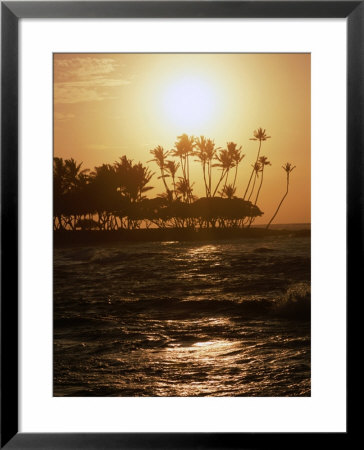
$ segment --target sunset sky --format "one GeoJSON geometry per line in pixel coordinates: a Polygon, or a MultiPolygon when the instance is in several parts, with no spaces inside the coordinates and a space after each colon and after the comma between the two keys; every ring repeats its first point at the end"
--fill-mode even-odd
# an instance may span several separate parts
{"type": "MultiPolygon", "coordinates": [[[[83,168],[93,168],[104,163],[112,163],[123,155],[137,162],[146,163],[153,158],[149,151],[159,145],[168,150],[173,148],[176,137],[184,133],[212,138],[218,146],[225,148],[228,141],[233,141],[242,146],[245,157],[239,167],[236,196],[243,197],[257,153],[258,143],[250,140],[256,128],[263,127],[271,138],[262,144],[261,155],[267,156],[272,165],[265,168],[264,181],[258,205],[265,214],[254,223],[268,223],[285,191],[286,176],[281,166],[289,161],[297,167],[291,174],[290,191],[274,223],[297,223],[310,222],[310,96],[310,54],[54,54],[54,156],[73,159],[83,163],[83,168]]],[[[191,181],[195,182],[194,194],[200,197],[204,196],[204,186],[201,165],[193,161],[191,169],[191,181]]],[[[158,167],[151,161],[148,166],[156,173],[150,184],[155,187],[147,196],[154,197],[163,191],[162,181],[157,179],[158,167]]]]}

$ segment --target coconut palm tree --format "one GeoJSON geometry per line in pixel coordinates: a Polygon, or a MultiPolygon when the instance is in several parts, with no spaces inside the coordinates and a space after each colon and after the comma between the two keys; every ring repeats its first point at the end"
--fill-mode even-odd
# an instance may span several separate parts
{"type": "MultiPolygon", "coordinates": [[[[171,150],[172,155],[180,158],[181,167],[183,175],[183,177],[188,185],[190,185],[189,166],[189,158],[194,152],[195,140],[194,136],[189,137],[187,134],[183,134],[177,137],[178,140],[175,143],[175,148],[171,150]]],[[[188,196],[187,201],[191,200],[188,196]]]]}
{"type": "Polygon", "coordinates": [[[227,148],[229,153],[231,157],[232,162],[235,167],[235,173],[234,180],[232,186],[235,187],[236,183],[238,168],[239,165],[245,156],[246,155],[241,153],[242,147],[237,148],[237,144],[233,142],[228,142],[227,144],[227,148]]]}
{"type": "MultiPolygon", "coordinates": [[[[271,136],[267,136],[265,128],[264,130],[261,128],[256,129],[253,134],[254,137],[249,139],[255,141],[259,141],[258,154],[257,152],[256,162],[257,164],[260,155],[261,147],[262,142],[267,140],[267,139],[271,138],[271,136]]],[[[249,181],[243,198],[244,200],[246,196],[249,189],[250,184],[255,170],[253,165],[253,169],[250,176],[249,181]]]]}
{"type": "Polygon", "coordinates": [[[207,147],[207,139],[203,136],[201,136],[195,140],[195,144],[197,148],[198,149],[194,151],[194,155],[199,159],[197,161],[201,163],[203,171],[204,182],[205,186],[206,197],[209,197],[209,188],[208,183],[206,177],[206,166],[208,162],[208,157],[206,149],[207,147]]]}
{"type": "Polygon", "coordinates": [[[79,164],[72,158],[65,160],[65,181],[67,185],[68,190],[74,189],[79,186],[80,182],[84,182],[85,176],[89,171],[88,169],[80,170],[83,163],[79,164]]]}
{"type": "Polygon", "coordinates": [[[63,229],[68,225],[73,229],[75,225],[79,211],[84,211],[84,205],[81,198],[83,196],[85,187],[89,180],[88,169],[81,170],[82,162],[79,165],[73,158],[64,160],[61,158],[55,157],[53,161],[53,179],[54,187],[53,191],[54,203],[54,215],[58,221],[58,226],[55,224],[59,229],[63,229]]]}
{"type": "Polygon", "coordinates": [[[212,183],[212,169],[213,165],[212,161],[214,160],[217,151],[221,150],[221,148],[219,147],[215,147],[215,144],[213,140],[209,139],[208,138],[206,145],[205,152],[206,150],[207,164],[208,184],[208,189],[209,195],[207,196],[211,197],[212,183]]]}
{"type": "Polygon", "coordinates": [[[123,182],[123,174],[116,168],[117,162],[113,165],[109,164],[103,164],[94,168],[90,175],[89,194],[93,208],[93,212],[97,214],[97,222],[100,229],[105,229],[110,227],[110,216],[112,212],[120,209],[119,201],[120,201],[123,182]]]}
{"type": "Polygon", "coordinates": [[[54,157],[53,162],[53,193],[55,204],[57,203],[57,199],[60,199],[61,197],[67,190],[65,178],[66,178],[66,169],[65,164],[63,159],[58,157],[54,157]]]}
{"type": "Polygon", "coordinates": [[[211,197],[211,189],[212,167],[212,162],[215,157],[217,151],[220,150],[220,147],[215,147],[215,144],[213,140],[205,138],[204,136],[200,136],[200,138],[195,139],[195,147],[198,149],[194,151],[194,155],[198,158],[196,161],[200,162],[202,166],[205,186],[206,197],[211,197]]]}
{"type": "Polygon", "coordinates": [[[151,186],[147,186],[154,174],[154,173],[150,171],[147,167],[145,167],[139,162],[138,164],[134,164],[131,169],[131,173],[129,186],[126,187],[132,200],[139,202],[146,198],[144,194],[154,188],[151,186]]]}
{"type": "Polygon", "coordinates": [[[253,167],[254,179],[252,187],[250,194],[248,198],[248,201],[250,201],[250,199],[253,193],[255,187],[256,181],[259,176],[260,175],[258,175],[261,169],[261,166],[258,160],[255,164],[251,165],[253,167]]]}
{"type": "Polygon", "coordinates": [[[224,189],[226,185],[229,171],[234,165],[231,154],[227,149],[221,149],[219,153],[215,155],[215,160],[219,161],[217,162],[219,163],[213,165],[213,167],[220,167],[221,171],[220,179],[219,180],[216,186],[213,194],[212,197],[214,197],[219,187],[221,182],[225,179],[224,189]]]}
{"type": "Polygon", "coordinates": [[[176,184],[176,191],[177,193],[182,195],[182,197],[183,201],[188,202],[189,200],[194,198],[193,194],[192,194],[194,182],[191,186],[188,181],[184,177],[179,177],[179,181],[176,184]]]}
{"type": "Polygon", "coordinates": [[[261,173],[261,178],[259,186],[255,200],[254,205],[258,204],[257,203],[261,188],[263,183],[264,171],[264,167],[268,165],[271,165],[270,161],[267,160],[269,159],[265,156],[261,156],[258,161],[261,167],[260,171],[261,173]]]}
{"type": "Polygon", "coordinates": [[[283,166],[282,167],[283,169],[286,173],[286,191],[275,212],[273,216],[269,222],[266,227],[267,230],[276,216],[283,202],[288,194],[289,188],[289,182],[290,174],[294,169],[297,166],[293,166],[292,168],[292,164],[288,162],[283,166]]]}
{"type": "Polygon", "coordinates": [[[175,180],[176,174],[180,166],[180,163],[170,160],[169,159],[166,163],[166,169],[169,173],[172,178],[173,187],[174,189],[173,191],[176,197],[176,185],[175,180]]]}
{"type": "Polygon", "coordinates": [[[166,159],[169,155],[170,153],[169,151],[165,151],[162,146],[158,146],[151,150],[150,149],[150,153],[155,157],[151,160],[147,162],[151,162],[150,161],[156,162],[160,170],[161,174],[158,178],[158,179],[162,179],[166,190],[167,195],[169,191],[169,190],[168,186],[166,182],[165,178],[169,176],[169,175],[165,173],[166,167],[166,159]]]}
{"type": "Polygon", "coordinates": [[[120,160],[114,164],[114,168],[118,183],[118,189],[122,196],[128,199],[132,203],[140,201],[144,198],[143,194],[154,187],[147,186],[154,174],[148,168],[143,166],[141,162],[135,164],[124,155],[120,160]]]}
{"type": "MultiPolygon", "coordinates": [[[[146,198],[144,194],[151,189],[154,188],[150,186],[147,186],[154,174],[140,162],[135,164],[124,155],[120,160],[114,164],[114,168],[117,179],[117,189],[119,196],[119,201],[120,209],[118,214],[121,219],[122,215],[127,216],[126,225],[128,229],[138,228],[140,224],[139,220],[133,217],[133,212],[139,203],[146,198]]],[[[115,208],[112,212],[115,217],[115,208]]]]}
{"type": "Polygon", "coordinates": [[[65,176],[66,170],[64,162],[62,158],[54,157],[53,162],[53,206],[54,204],[53,210],[54,218],[58,220],[58,227],[54,221],[55,228],[63,229],[62,216],[63,211],[62,204],[62,199],[66,189],[65,184],[65,176]]]}

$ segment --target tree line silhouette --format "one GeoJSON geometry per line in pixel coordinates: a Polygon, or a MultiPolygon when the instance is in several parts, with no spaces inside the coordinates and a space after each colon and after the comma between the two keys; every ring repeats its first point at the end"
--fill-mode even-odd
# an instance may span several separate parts
{"type": "MultiPolygon", "coordinates": [[[[148,198],[145,194],[153,188],[149,184],[155,173],[141,163],[135,163],[124,155],[113,164],[103,164],[92,171],[85,169],[73,159],[64,159],[54,156],[53,169],[53,190],[54,200],[53,223],[55,230],[96,229],[100,230],[137,229],[143,227],[203,229],[201,228],[239,228],[250,227],[255,218],[263,214],[257,204],[262,187],[265,168],[271,165],[267,157],[260,155],[263,142],[270,138],[264,129],[258,128],[251,139],[259,143],[249,180],[242,198],[236,197],[238,169],[245,156],[242,152],[242,147],[233,142],[227,142],[226,148],[217,147],[212,139],[201,136],[197,138],[185,134],[178,136],[173,149],[167,151],[160,145],[150,151],[153,158],[147,163],[154,162],[159,170],[158,178],[163,182],[164,192],[153,198],[148,198]],[[194,195],[194,184],[190,178],[190,168],[192,160],[201,164],[206,197],[198,198],[194,195]],[[213,184],[213,171],[218,172],[217,181],[213,184]]],[[[268,228],[275,217],[288,193],[290,174],[294,168],[289,162],[283,167],[287,176],[286,192],[267,227],[268,228]]]]}

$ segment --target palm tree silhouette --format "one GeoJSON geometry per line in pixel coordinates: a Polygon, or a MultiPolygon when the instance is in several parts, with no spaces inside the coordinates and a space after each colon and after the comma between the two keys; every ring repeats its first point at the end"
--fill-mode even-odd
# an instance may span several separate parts
{"type": "Polygon", "coordinates": [[[276,216],[284,200],[288,194],[289,188],[289,180],[290,174],[294,169],[297,166],[293,166],[292,168],[292,164],[288,162],[283,166],[282,167],[283,169],[286,173],[286,192],[283,197],[277,208],[277,209],[273,216],[269,222],[266,227],[267,230],[276,216]]]}
{"type": "Polygon", "coordinates": [[[253,173],[255,173],[254,179],[251,191],[249,197],[248,196],[248,201],[249,201],[253,193],[255,187],[256,181],[256,179],[260,176],[258,175],[261,170],[261,166],[258,160],[254,165],[250,165],[253,167],[253,173]]]}
{"type": "Polygon", "coordinates": [[[58,157],[54,157],[53,162],[53,188],[54,194],[61,194],[64,192],[65,188],[65,178],[66,170],[65,165],[63,159],[58,157]]]}
{"type": "Polygon", "coordinates": [[[213,194],[212,197],[214,197],[220,185],[220,184],[223,180],[225,177],[225,182],[223,191],[225,187],[227,182],[228,174],[231,168],[234,167],[234,164],[231,153],[226,149],[221,149],[219,153],[220,154],[215,155],[215,160],[219,161],[217,162],[219,163],[213,165],[213,167],[220,167],[221,171],[220,179],[219,180],[216,186],[213,194]]]}
{"type": "Polygon", "coordinates": [[[227,148],[229,153],[232,160],[232,162],[235,167],[235,174],[233,184],[233,188],[235,188],[236,182],[237,177],[238,167],[240,163],[246,155],[241,153],[242,147],[237,148],[237,144],[233,142],[228,142],[227,144],[227,148]]]}
{"type": "Polygon", "coordinates": [[[200,136],[200,138],[196,138],[195,143],[197,149],[194,153],[194,154],[198,159],[202,166],[205,187],[206,197],[209,197],[209,189],[208,184],[206,178],[206,166],[208,162],[208,157],[206,149],[207,147],[207,140],[204,136],[200,136]]]}
{"type": "Polygon", "coordinates": [[[140,162],[132,166],[131,171],[129,185],[127,189],[132,200],[133,201],[137,201],[139,202],[146,198],[143,194],[152,189],[152,186],[146,186],[150,181],[154,174],[149,169],[145,167],[140,162]]]}
{"type": "Polygon", "coordinates": [[[215,157],[216,153],[221,148],[217,147],[217,149],[213,140],[205,138],[204,136],[201,136],[195,140],[195,146],[198,149],[194,151],[194,155],[198,158],[196,161],[200,162],[202,166],[205,188],[206,197],[211,197],[211,190],[212,168],[212,162],[215,157]]]}
{"type": "Polygon", "coordinates": [[[215,145],[214,140],[209,139],[207,140],[206,149],[207,162],[208,180],[208,185],[209,197],[211,197],[212,181],[212,166],[213,166],[212,162],[216,156],[216,152],[220,150],[222,148],[218,147],[215,147],[215,145]]]}
{"type": "Polygon", "coordinates": [[[257,203],[261,188],[263,183],[264,171],[264,167],[271,164],[266,156],[261,156],[259,159],[259,163],[261,167],[261,179],[260,183],[255,200],[254,205],[258,204],[257,203]]]}
{"type": "MultiPolygon", "coordinates": [[[[189,156],[193,155],[195,143],[195,139],[192,135],[190,138],[187,134],[183,134],[177,137],[178,140],[175,143],[175,148],[171,150],[172,155],[180,158],[181,167],[184,179],[188,186],[190,184],[189,167],[189,156]]],[[[191,200],[188,195],[187,202],[191,200]]],[[[188,192],[190,191],[188,188],[188,192]]]]}
{"type": "Polygon", "coordinates": [[[54,204],[54,215],[57,217],[59,229],[64,229],[63,221],[74,229],[77,219],[75,213],[73,219],[71,213],[68,218],[62,217],[62,205],[67,197],[68,212],[73,212],[77,211],[77,196],[81,190],[85,187],[88,181],[88,169],[81,170],[82,162],[78,165],[73,158],[64,160],[60,158],[55,157],[53,161],[53,176],[54,188],[53,192],[54,204]]]}
{"type": "MultiPolygon", "coordinates": [[[[257,152],[256,163],[258,162],[258,161],[261,149],[261,145],[263,141],[265,141],[272,137],[266,135],[266,131],[264,128],[264,131],[261,127],[256,130],[253,132],[254,137],[249,139],[255,141],[259,141],[258,154],[257,152]]],[[[255,170],[253,165],[253,169],[251,173],[247,187],[243,197],[244,200],[245,198],[247,193],[253,176],[255,170]]]]}
{"type": "MultiPolygon", "coordinates": [[[[148,167],[123,156],[113,164],[103,164],[90,173],[72,158],[65,160],[55,157],[53,163],[54,200],[53,221],[55,230],[65,230],[90,227],[106,230],[125,228],[133,229],[154,224],[161,228],[172,227],[204,227],[215,226],[216,220],[222,226],[242,227],[247,223],[251,224],[256,216],[263,215],[257,206],[264,179],[265,166],[271,165],[266,156],[260,156],[262,142],[270,138],[263,129],[254,130],[254,140],[259,141],[257,160],[252,166],[252,173],[243,199],[235,197],[238,167],[245,156],[242,152],[242,147],[233,142],[227,142],[225,150],[215,146],[214,141],[203,136],[195,138],[186,134],[177,137],[174,150],[166,151],[160,145],[149,151],[159,169],[159,176],[163,181],[165,191],[154,199],[146,198],[146,193],[154,187],[148,186],[154,174],[148,167]],[[198,200],[193,194],[193,185],[190,179],[190,158],[193,154],[202,167],[206,198],[198,200]],[[218,167],[220,171],[216,185],[212,187],[212,167],[218,167]],[[179,157],[179,163],[174,160],[170,156],[179,157]],[[262,178],[257,183],[260,173],[262,178]],[[170,184],[165,180],[171,178],[170,184]],[[182,174],[178,172],[181,167],[182,174]]],[[[273,216],[265,228],[268,228],[278,213],[289,191],[290,174],[296,167],[287,162],[283,167],[287,177],[286,191],[273,216]]]]}
{"type": "Polygon", "coordinates": [[[54,221],[54,226],[62,230],[64,228],[62,220],[62,208],[61,206],[62,202],[62,198],[65,192],[65,176],[66,170],[65,165],[63,159],[58,157],[54,157],[53,162],[53,213],[55,218],[54,221]],[[59,221],[57,226],[56,219],[59,221]]]}
{"type": "Polygon", "coordinates": [[[193,182],[191,186],[187,180],[183,177],[179,177],[179,181],[176,184],[176,192],[182,195],[182,199],[186,202],[187,202],[194,197],[192,193],[194,184],[193,182]]]}
{"type": "Polygon", "coordinates": [[[65,171],[64,175],[68,190],[74,189],[78,187],[80,183],[84,183],[86,174],[89,172],[89,169],[80,170],[83,163],[77,164],[75,160],[73,158],[65,160],[64,167],[65,171]]]}
{"type": "Polygon", "coordinates": [[[161,174],[158,178],[158,179],[162,179],[166,190],[167,195],[169,191],[165,178],[169,176],[170,175],[165,174],[166,164],[166,159],[169,155],[170,153],[169,151],[165,151],[162,146],[158,146],[151,150],[150,149],[150,153],[155,157],[151,160],[147,162],[153,161],[156,162],[160,170],[161,174]]]}
{"type": "Polygon", "coordinates": [[[140,162],[135,164],[124,155],[119,162],[115,162],[114,167],[115,172],[118,182],[118,191],[132,203],[140,201],[145,197],[141,195],[154,187],[146,186],[154,175],[148,168],[143,166],[140,162]]]}
{"type": "Polygon", "coordinates": [[[176,195],[176,188],[175,177],[178,170],[180,166],[180,163],[170,160],[169,159],[166,163],[166,170],[168,171],[172,178],[172,180],[174,191],[175,197],[176,195]]]}
{"type": "MultiPolygon", "coordinates": [[[[261,179],[257,193],[254,204],[254,206],[256,206],[259,196],[261,188],[263,183],[264,173],[264,167],[267,165],[271,165],[271,164],[266,156],[261,156],[259,159],[258,163],[260,167],[259,171],[261,174],[261,179]]],[[[249,221],[249,224],[248,226],[249,228],[255,219],[256,218],[252,216],[249,221]]],[[[251,194],[252,194],[254,188],[254,184],[253,183],[253,188],[251,194]]],[[[257,178],[258,176],[258,172],[256,177],[257,178]]]]}

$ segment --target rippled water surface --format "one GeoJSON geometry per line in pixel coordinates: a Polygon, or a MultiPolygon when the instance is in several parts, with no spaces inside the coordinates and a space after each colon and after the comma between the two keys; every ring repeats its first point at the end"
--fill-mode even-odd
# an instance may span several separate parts
{"type": "Polygon", "coordinates": [[[277,236],[263,239],[243,239],[213,242],[156,242],[129,244],[123,243],[106,246],[59,248],[54,250],[54,395],[59,396],[310,396],[310,238],[277,236]]]}

